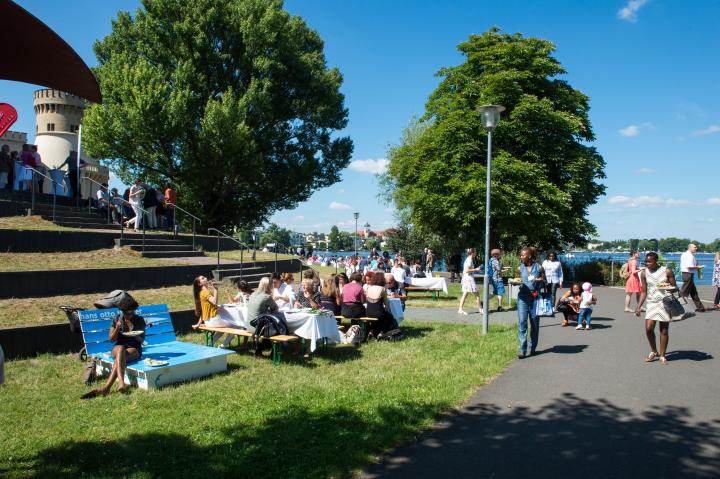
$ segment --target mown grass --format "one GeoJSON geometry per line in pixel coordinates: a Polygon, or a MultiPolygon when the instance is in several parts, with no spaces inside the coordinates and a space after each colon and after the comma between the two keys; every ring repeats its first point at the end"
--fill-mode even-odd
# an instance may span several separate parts
{"type": "MultiPolygon", "coordinates": [[[[95,309],[92,302],[104,296],[103,293],[91,293],[80,295],[65,295],[49,297],[35,298],[5,299],[0,301],[0,328],[46,324],[63,323],[67,321],[65,313],[60,310],[59,306],[70,306],[91,309],[95,309]]],[[[170,311],[190,309],[194,307],[191,285],[129,291],[140,304],[153,304],[164,303],[169,305],[170,311]]],[[[221,300],[225,301],[231,292],[231,288],[220,288],[221,300]]]]}
{"type": "Polygon", "coordinates": [[[16,252],[0,253],[0,272],[27,271],[67,270],[76,269],[103,269],[141,267],[153,267],[185,264],[171,259],[155,259],[142,257],[139,252],[133,251],[127,248],[108,248],[84,252],[60,253],[22,253],[16,252]]]}
{"type": "MultiPolygon", "coordinates": [[[[343,477],[363,466],[386,449],[414,437],[422,429],[432,424],[439,414],[463,403],[475,388],[490,381],[508,365],[515,353],[515,329],[495,325],[488,336],[480,336],[475,326],[406,322],[407,339],[397,343],[368,343],[357,349],[346,346],[331,347],[308,362],[290,362],[274,368],[268,359],[257,360],[248,355],[230,356],[228,373],[148,392],[135,390],[128,396],[118,394],[83,402],[78,397],[86,390],[80,380],[80,364],[74,355],[44,356],[34,359],[9,361],[6,366],[6,385],[0,388],[0,445],[0,474],[9,479],[30,477],[77,478],[236,477],[245,474],[270,478],[316,478],[343,477]]],[[[184,339],[200,342],[199,334],[184,339]]]]}
{"type": "Polygon", "coordinates": [[[76,231],[76,229],[56,225],[50,221],[42,219],[40,216],[13,216],[9,217],[0,217],[0,229],[25,230],[40,230],[63,231],[76,231]]]}
{"type": "MultiPolygon", "coordinates": [[[[268,262],[275,261],[276,258],[275,253],[269,252],[258,251],[256,253],[256,262],[268,262]]],[[[223,259],[227,259],[236,261],[240,261],[240,250],[230,250],[228,251],[221,251],[219,256],[223,259]]],[[[278,261],[292,259],[298,259],[297,255],[282,254],[278,253],[277,258],[278,261]]],[[[252,251],[245,250],[243,253],[243,259],[244,263],[248,263],[252,262],[252,251]]],[[[216,256],[216,252],[206,252],[207,255],[212,257],[216,256]]]]}

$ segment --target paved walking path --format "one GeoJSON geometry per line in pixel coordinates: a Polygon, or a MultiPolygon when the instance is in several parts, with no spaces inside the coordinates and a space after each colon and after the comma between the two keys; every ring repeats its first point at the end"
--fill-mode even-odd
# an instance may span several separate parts
{"type": "MultiPolygon", "coordinates": [[[[608,288],[594,288],[599,300],[593,315],[593,331],[577,331],[572,327],[561,327],[559,319],[542,318],[538,356],[512,362],[511,366],[493,382],[479,389],[461,410],[448,416],[413,443],[389,452],[380,463],[371,466],[359,477],[368,478],[553,478],[716,478],[720,476],[720,368],[716,360],[720,355],[720,312],[697,315],[671,325],[668,366],[643,361],[649,350],[644,332],[644,321],[622,311],[623,290],[608,288]]],[[[408,308],[407,317],[421,320],[424,313],[408,308]]],[[[450,310],[445,316],[449,321],[460,317],[450,310]]],[[[463,319],[475,322],[481,318],[476,314],[463,319]]],[[[509,320],[511,315],[506,314],[492,319],[509,320]]]]}

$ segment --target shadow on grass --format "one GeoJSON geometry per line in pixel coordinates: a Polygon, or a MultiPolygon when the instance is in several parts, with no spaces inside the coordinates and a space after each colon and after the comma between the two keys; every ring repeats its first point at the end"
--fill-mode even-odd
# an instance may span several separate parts
{"type": "Polygon", "coordinates": [[[720,467],[720,421],[694,422],[688,408],[672,406],[653,407],[638,413],[605,400],[589,401],[570,394],[566,394],[538,409],[483,404],[471,407],[449,417],[441,426],[420,438],[420,442],[395,450],[381,463],[371,466],[362,477],[424,478],[435,477],[477,477],[557,479],[561,477],[606,478],[715,478],[720,467]]]}
{"type": "Polygon", "coordinates": [[[444,404],[418,404],[406,403],[396,407],[380,407],[366,414],[341,408],[321,412],[300,408],[292,408],[279,415],[269,417],[261,426],[253,428],[243,424],[231,424],[228,428],[217,433],[216,443],[208,446],[199,445],[184,435],[155,432],[102,441],[69,442],[41,451],[36,457],[18,458],[27,466],[34,463],[34,472],[15,469],[0,471],[25,477],[58,479],[84,477],[124,478],[130,475],[140,477],[238,477],[246,473],[256,477],[279,478],[299,477],[318,478],[345,476],[355,468],[363,466],[373,455],[396,443],[409,440],[424,421],[435,418],[444,404]]]}

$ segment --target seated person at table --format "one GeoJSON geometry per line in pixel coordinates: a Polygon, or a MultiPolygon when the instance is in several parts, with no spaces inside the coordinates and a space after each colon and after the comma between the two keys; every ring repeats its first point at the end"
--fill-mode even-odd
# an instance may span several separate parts
{"type": "Polygon", "coordinates": [[[341,297],[338,289],[336,285],[336,281],[337,275],[334,279],[331,274],[331,278],[321,280],[320,299],[320,304],[322,309],[332,311],[335,316],[341,315],[341,297]]]}
{"type": "Polygon", "coordinates": [[[377,272],[373,277],[367,291],[367,317],[378,318],[378,321],[373,321],[368,323],[370,334],[379,337],[385,332],[396,327],[395,321],[389,310],[387,293],[385,286],[385,273],[377,272]]]}
{"type": "MultiPolygon", "coordinates": [[[[249,325],[252,321],[265,314],[278,315],[279,309],[277,303],[273,298],[271,283],[270,279],[267,277],[262,277],[256,290],[250,296],[248,303],[247,321],[249,325]]],[[[254,333],[254,328],[250,327],[247,329],[254,333]]]]}
{"type": "Polygon", "coordinates": [[[403,311],[405,310],[405,303],[407,299],[407,293],[403,283],[399,283],[392,274],[385,274],[384,277],[385,281],[385,285],[388,296],[392,298],[398,298],[400,299],[403,311]]]}
{"type": "Polygon", "coordinates": [[[127,362],[132,362],[140,359],[142,355],[142,347],[145,337],[146,324],[143,318],[135,313],[134,308],[123,311],[117,315],[109,331],[109,340],[116,342],[110,353],[114,359],[112,370],[104,386],[86,393],[82,398],[87,399],[108,394],[114,382],[118,381],[118,392],[126,392],[125,375],[127,362]],[[128,336],[124,334],[132,331],[143,331],[143,334],[135,336],[128,336]]]}
{"type": "Polygon", "coordinates": [[[395,279],[398,283],[403,284],[406,282],[406,272],[402,264],[400,259],[395,259],[393,268],[392,268],[391,272],[395,279]]]}
{"type": "Polygon", "coordinates": [[[363,290],[366,294],[367,290],[367,289],[371,282],[375,274],[375,272],[371,271],[369,271],[363,275],[363,290]]]}
{"type": "Polygon", "coordinates": [[[230,297],[229,300],[230,303],[238,303],[242,304],[246,307],[250,296],[253,292],[248,283],[244,280],[240,280],[236,282],[237,293],[234,297],[230,297]]]}
{"type": "MultiPolygon", "coordinates": [[[[218,291],[214,284],[210,283],[205,276],[198,276],[193,283],[193,293],[195,304],[195,314],[198,319],[197,323],[192,326],[193,329],[198,329],[203,323],[207,326],[212,327],[232,327],[243,328],[244,326],[229,321],[218,316],[218,291]]],[[[234,335],[228,334],[222,344],[222,348],[228,347],[234,335]]],[[[213,343],[217,342],[224,333],[217,332],[213,334],[213,343]]]]}
{"type": "Polygon", "coordinates": [[[366,299],[361,282],[362,282],[362,276],[360,272],[355,272],[350,277],[350,283],[345,285],[342,290],[342,307],[341,311],[343,316],[347,318],[359,318],[365,316],[365,308],[364,304],[366,299]]]}
{"type": "Polygon", "coordinates": [[[294,304],[294,308],[307,308],[320,309],[320,292],[314,292],[314,283],[313,279],[307,278],[301,282],[301,290],[294,304]]]}
{"type": "Polygon", "coordinates": [[[284,282],[280,275],[277,273],[273,273],[272,278],[272,296],[280,311],[284,311],[292,308],[292,305],[294,301],[294,293],[291,286],[284,282]]]}
{"type": "Polygon", "coordinates": [[[350,282],[348,277],[347,276],[344,272],[339,272],[335,277],[336,286],[338,291],[338,293],[341,297],[342,293],[343,287],[349,283],[350,282]]]}
{"type": "Polygon", "coordinates": [[[312,280],[313,284],[313,293],[318,293],[320,289],[320,278],[316,271],[312,269],[309,269],[303,272],[303,279],[308,279],[312,280]]]}

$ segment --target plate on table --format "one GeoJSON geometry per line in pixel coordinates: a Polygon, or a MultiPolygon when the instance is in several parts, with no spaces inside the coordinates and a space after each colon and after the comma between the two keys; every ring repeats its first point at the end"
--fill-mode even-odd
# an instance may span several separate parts
{"type": "Polygon", "coordinates": [[[166,366],[170,363],[168,361],[160,360],[156,360],[148,358],[147,357],[144,361],[145,364],[149,366],[154,367],[166,366]]]}
{"type": "Polygon", "coordinates": [[[303,309],[289,309],[284,312],[286,313],[302,313],[303,311],[303,309]]]}
{"type": "Polygon", "coordinates": [[[122,333],[124,336],[133,337],[142,335],[146,331],[142,330],[133,330],[135,331],[124,332],[122,333]]]}

